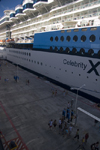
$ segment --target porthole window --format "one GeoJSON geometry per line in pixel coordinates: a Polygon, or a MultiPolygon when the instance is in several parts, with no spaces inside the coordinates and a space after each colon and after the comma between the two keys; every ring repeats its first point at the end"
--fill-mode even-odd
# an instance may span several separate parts
{"type": "Polygon", "coordinates": [[[81,55],[85,54],[85,51],[82,47],[80,50],[80,54],[83,54],[81,55]]]}
{"type": "Polygon", "coordinates": [[[67,47],[65,50],[65,52],[69,53],[70,51],[71,50],[67,47]]]}
{"type": "Polygon", "coordinates": [[[60,47],[60,51],[63,52],[63,47],[60,47]]]}
{"type": "Polygon", "coordinates": [[[81,36],[81,41],[84,42],[86,41],[86,36],[84,35],[81,36]]]}
{"type": "Polygon", "coordinates": [[[58,51],[58,49],[59,48],[55,47],[55,51],[58,51]]]}
{"type": "Polygon", "coordinates": [[[42,65],[43,65],[42,61],[41,64],[42,65]]]}
{"type": "Polygon", "coordinates": [[[58,41],[58,37],[56,35],[55,40],[56,41],[58,41]]]}
{"type": "Polygon", "coordinates": [[[69,37],[71,36],[67,36],[66,39],[68,42],[69,42],[71,38],[69,37]]]}
{"type": "Polygon", "coordinates": [[[31,53],[29,53],[29,56],[31,56],[31,53]]]}
{"type": "Polygon", "coordinates": [[[52,38],[51,36],[50,41],[53,41],[53,37],[52,38]]]}
{"type": "Polygon", "coordinates": [[[91,57],[94,53],[93,49],[89,49],[88,53],[91,57]]]}
{"type": "Polygon", "coordinates": [[[73,38],[73,42],[74,40],[76,42],[78,39],[79,38],[75,35],[73,38]]]}
{"type": "Polygon", "coordinates": [[[28,56],[28,53],[27,54],[28,56]]]}
{"type": "Polygon", "coordinates": [[[64,37],[62,35],[60,39],[62,41],[64,41],[64,37]]]}
{"type": "Polygon", "coordinates": [[[53,49],[51,45],[50,48],[51,52],[53,49]]]}
{"type": "Polygon", "coordinates": [[[36,63],[39,64],[39,62],[36,63]]]}
{"type": "Polygon", "coordinates": [[[97,79],[96,80],[97,82],[97,79]]]}
{"type": "Polygon", "coordinates": [[[75,48],[73,48],[72,51],[72,53],[75,53],[73,54],[77,53],[77,49],[75,48]]]}
{"type": "Polygon", "coordinates": [[[100,49],[98,52],[98,56],[100,57],[100,49]]]}
{"type": "Polygon", "coordinates": [[[90,42],[94,42],[96,38],[95,35],[91,35],[89,39],[90,39],[90,42]]]}

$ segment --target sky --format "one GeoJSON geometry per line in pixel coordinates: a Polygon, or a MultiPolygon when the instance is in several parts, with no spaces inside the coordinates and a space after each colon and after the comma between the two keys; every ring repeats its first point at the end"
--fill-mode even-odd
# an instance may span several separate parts
{"type": "Polygon", "coordinates": [[[21,1],[23,0],[0,0],[0,18],[4,16],[4,10],[15,10],[15,7],[23,2],[21,1]]]}

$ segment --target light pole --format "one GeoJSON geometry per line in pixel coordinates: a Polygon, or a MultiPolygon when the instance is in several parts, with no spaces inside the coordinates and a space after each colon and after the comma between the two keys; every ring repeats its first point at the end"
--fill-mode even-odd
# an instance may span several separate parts
{"type": "Polygon", "coordinates": [[[69,89],[73,90],[77,90],[76,100],[75,105],[75,111],[76,115],[75,124],[76,126],[78,114],[77,113],[77,105],[78,95],[78,91],[84,87],[85,86],[87,85],[83,84],[81,87],[77,88],[72,87],[69,89]]]}
{"type": "Polygon", "coordinates": [[[17,62],[17,73],[16,80],[18,83],[18,66],[19,64],[17,62]]]}
{"type": "Polygon", "coordinates": [[[83,84],[81,87],[77,88],[72,87],[69,89],[73,90],[77,90],[76,100],[75,105],[75,113],[77,110],[77,105],[78,95],[78,91],[84,87],[85,86],[87,85],[83,84]]]}

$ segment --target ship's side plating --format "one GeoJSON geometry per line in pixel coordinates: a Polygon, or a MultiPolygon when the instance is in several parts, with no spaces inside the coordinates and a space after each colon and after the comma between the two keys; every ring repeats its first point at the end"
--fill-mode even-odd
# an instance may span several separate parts
{"type": "Polygon", "coordinates": [[[15,48],[5,48],[5,50],[4,54],[7,59],[8,60],[12,62],[20,65],[42,75],[54,80],[55,81],[64,85],[68,85],[70,87],[79,87],[84,84],[86,84],[86,88],[85,86],[81,91],[92,96],[93,96],[99,100],[100,100],[100,60],[99,53],[100,49],[99,40],[100,27],[95,27],[97,28],[89,28],[82,30],[81,28],[75,31],[74,29],[70,31],[64,30],[60,31],[56,31],[36,34],[34,38],[34,43],[33,50],[23,50],[15,48]]]}

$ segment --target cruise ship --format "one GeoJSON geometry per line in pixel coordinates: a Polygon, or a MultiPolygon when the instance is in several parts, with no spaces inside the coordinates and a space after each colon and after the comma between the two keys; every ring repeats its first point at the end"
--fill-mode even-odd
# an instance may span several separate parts
{"type": "Polygon", "coordinates": [[[36,74],[39,76],[42,76],[51,81],[69,90],[73,89],[73,92],[79,92],[79,94],[100,104],[100,0],[67,0],[24,0],[21,4],[15,7],[15,10],[5,10],[4,15],[0,20],[0,59],[5,59],[8,61],[36,74]]]}

